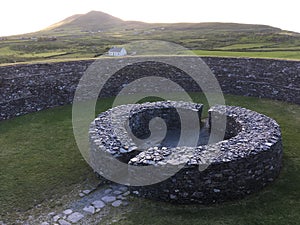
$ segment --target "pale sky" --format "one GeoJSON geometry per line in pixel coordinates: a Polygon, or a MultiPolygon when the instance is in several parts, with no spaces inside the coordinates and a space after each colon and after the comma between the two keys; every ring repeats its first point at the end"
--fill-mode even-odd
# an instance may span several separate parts
{"type": "Polygon", "coordinates": [[[206,1],[198,0],[136,0],[0,0],[0,36],[26,33],[40,30],[52,24],[60,21],[74,14],[81,14],[86,13],[92,10],[102,11],[124,20],[134,20],[148,22],[230,22],[271,25],[286,30],[295,31],[300,33],[300,0],[287,0],[283,1],[271,0],[204,0],[206,1]]]}

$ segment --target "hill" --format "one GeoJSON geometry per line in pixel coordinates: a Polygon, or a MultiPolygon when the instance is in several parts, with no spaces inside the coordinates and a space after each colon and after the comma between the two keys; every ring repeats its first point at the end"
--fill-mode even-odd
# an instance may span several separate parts
{"type": "Polygon", "coordinates": [[[94,32],[112,28],[115,26],[122,26],[124,23],[124,21],[118,18],[117,18],[105,13],[96,11],[92,11],[86,14],[84,14],[74,15],[62,21],[55,25],[53,25],[48,28],[46,28],[46,30],[51,31],[61,31],[59,32],[68,31],[75,31],[73,32],[80,31],[84,32],[87,31],[94,31],[94,32]]]}
{"type": "Polygon", "coordinates": [[[82,16],[82,14],[76,14],[74,15],[69,17],[65,19],[50,26],[44,29],[45,31],[49,31],[54,30],[60,27],[70,23],[78,18],[82,16]]]}
{"type": "MultiPolygon", "coordinates": [[[[73,33],[82,32],[96,32],[101,31],[120,30],[118,31],[133,29],[149,29],[162,28],[170,30],[191,30],[200,29],[203,33],[207,32],[216,31],[240,31],[273,32],[277,32],[281,30],[270,26],[262,25],[230,23],[165,23],[147,23],[135,21],[124,21],[116,17],[110,15],[103,12],[97,11],[92,11],[86,14],[79,14],[69,17],[62,21],[50,26],[43,31],[62,33],[68,31],[72,31],[73,33]]],[[[35,33],[38,34],[39,32],[35,33]]]]}
{"type": "Polygon", "coordinates": [[[117,45],[121,45],[138,40],[162,40],[175,43],[183,46],[193,51],[198,55],[221,56],[248,57],[263,57],[296,59],[300,59],[300,34],[265,25],[211,22],[207,23],[147,23],[136,21],[126,21],[102,12],[96,11],[92,11],[86,14],[79,14],[71,16],[42,30],[29,34],[0,38],[0,63],[22,62],[48,59],[62,60],[80,58],[93,58],[103,54],[112,46],[117,45]]]}

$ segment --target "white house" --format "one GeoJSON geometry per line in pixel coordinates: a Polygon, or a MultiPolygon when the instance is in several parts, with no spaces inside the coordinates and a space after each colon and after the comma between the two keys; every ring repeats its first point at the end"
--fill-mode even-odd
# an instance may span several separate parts
{"type": "Polygon", "coordinates": [[[121,47],[112,47],[108,52],[109,56],[123,56],[127,55],[127,52],[125,48],[121,47]]]}

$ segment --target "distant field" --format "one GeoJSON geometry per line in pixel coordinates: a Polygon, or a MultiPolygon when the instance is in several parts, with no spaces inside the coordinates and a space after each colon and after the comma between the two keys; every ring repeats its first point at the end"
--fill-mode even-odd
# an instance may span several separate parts
{"type": "MultiPolygon", "coordinates": [[[[66,49],[49,51],[41,52],[22,52],[11,50],[7,47],[2,47],[0,50],[0,65],[3,64],[21,62],[29,62],[54,61],[65,61],[81,59],[88,59],[95,58],[105,53],[105,51],[101,50],[101,53],[93,52],[89,52],[82,50],[75,50],[67,52],[66,49]]],[[[259,46],[258,44],[245,45],[238,44],[230,46],[221,48],[224,50],[192,50],[196,55],[203,56],[235,57],[265,58],[284,59],[300,60],[300,48],[298,49],[285,50],[286,48],[281,49],[275,48],[264,48],[259,51],[247,51],[243,50],[244,47],[259,46]],[[241,48],[239,51],[229,50],[232,48],[241,48]]],[[[157,53],[162,52],[158,49],[153,49],[149,54],[157,53]]],[[[174,52],[175,56],[176,55],[181,53],[174,52]]],[[[173,55],[170,50],[168,54],[173,55]]],[[[144,52],[141,54],[145,54],[144,52]]]]}
{"type": "Polygon", "coordinates": [[[223,47],[217,48],[215,49],[218,50],[228,50],[241,49],[239,50],[254,48],[261,48],[261,47],[270,45],[270,43],[248,43],[244,44],[235,44],[223,47]]]}
{"type": "Polygon", "coordinates": [[[246,51],[248,52],[238,51],[219,51],[199,50],[193,50],[194,53],[200,56],[215,56],[234,57],[244,57],[261,58],[265,58],[284,59],[289,59],[300,60],[300,50],[298,51],[280,51],[254,52],[246,51]]]}
{"type": "MultiPolygon", "coordinates": [[[[85,31],[80,30],[87,24],[76,24],[80,27],[69,26],[57,30],[46,30],[31,34],[0,39],[0,64],[10,63],[31,62],[49,60],[57,60],[61,61],[81,58],[95,58],[104,54],[113,46],[131,46],[128,50],[129,55],[135,53],[138,55],[145,52],[143,45],[135,45],[136,41],[144,41],[148,40],[157,41],[154,47],[146,50],[151,54],[155,54],[161,52],[165,53],[165,48],[159,47],[159,41],[169,42],[171,46],[174,43],[194,52],[198,55],[203,56],[251,57],[258,58],[268,58],[289,59],[300,60],[300,34],[289,32],[284,32],[279,29],[275,28],[252,25],[224,24],[211,24],[162,24],[134,25],[130,24],[124,27],[122,24],[108,29],[94,32],[85,30],[85,31]]],[[[178,55],[176,51],[169,47],[168,54],[178,55]]],[[[93,26],[100,25],[96,21],[93,26]]]]}

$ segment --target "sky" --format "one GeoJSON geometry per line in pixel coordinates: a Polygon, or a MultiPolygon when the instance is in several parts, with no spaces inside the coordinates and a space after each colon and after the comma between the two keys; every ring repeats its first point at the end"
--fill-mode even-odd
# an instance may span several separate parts
{"type": "Polygon", "coordinates": [[[300,0],[287,0],[283,1],[273,0],[250,0],[246,1],[242,0],[167,0],[0,0],[0,36],[19,34],[37,31],[47,27],[68,17],[75,14],[83,14],[92,10],[101,11],[107,13],[124,20],[132,20],[148,22],[228,22],[269,25],[286,30],[300,32],[300,0]]]}

